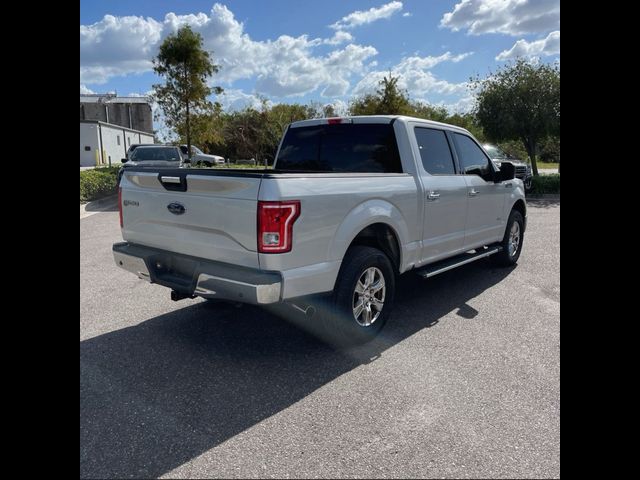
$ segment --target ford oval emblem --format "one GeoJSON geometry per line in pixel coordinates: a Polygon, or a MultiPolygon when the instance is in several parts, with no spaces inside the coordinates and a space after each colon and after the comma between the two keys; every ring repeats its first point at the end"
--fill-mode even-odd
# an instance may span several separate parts
{"type": "Polygon", "coordinates": [[[185,206],[177,202],[171,202],[167,207],[169,211],[173,214],[178,215],[184,214],[185,212],[185,206]]]}

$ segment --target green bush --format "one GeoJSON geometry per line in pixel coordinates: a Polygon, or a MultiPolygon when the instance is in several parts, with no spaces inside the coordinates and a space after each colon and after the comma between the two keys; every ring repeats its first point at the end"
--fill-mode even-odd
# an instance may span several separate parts
{"type": "Polygon", "coordinates": [[[88,202],[117,192],[117,173],[120,167],[102,167],[89,170],[80,171],[80,202],[88,202]]]}
{"type": "Polygon", "coordinates": [[[560,174],[551,174],[549,175],[544,175],[534,176],[532,179],[532,190],[527,193],[534,194],[560,194],[560,174]]]}

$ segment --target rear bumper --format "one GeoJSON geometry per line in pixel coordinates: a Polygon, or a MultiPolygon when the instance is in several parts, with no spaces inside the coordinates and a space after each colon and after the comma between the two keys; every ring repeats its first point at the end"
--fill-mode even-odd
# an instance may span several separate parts
{"type": "Polygon", "coordinates": [[[150,282],[159,284],[188,295],[195,295],[203,297],[229,300],[259,305],[276,303],[281,300],[282,290],[282,278],[279,273],[258,270],[189,256],[144,246],[123,242],[114,244],[112,249],[116,265],[150,282]]]}

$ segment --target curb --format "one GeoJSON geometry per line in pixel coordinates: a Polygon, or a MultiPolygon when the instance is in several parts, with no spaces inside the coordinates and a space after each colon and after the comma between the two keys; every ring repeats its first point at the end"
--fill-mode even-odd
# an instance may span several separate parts
{"type": "Polygon", "coordinates": [[[83,218],[99,212],[107,210],[117,205],[117,194],[113,194],[84,204],[80,204],[80,218],[83,218]]]}

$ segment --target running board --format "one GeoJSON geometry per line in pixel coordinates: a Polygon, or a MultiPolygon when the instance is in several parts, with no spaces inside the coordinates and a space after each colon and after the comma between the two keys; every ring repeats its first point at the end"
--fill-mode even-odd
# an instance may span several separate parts
{"type": "Polygon", "coordinates": [[[415,273],[424,278],[429,278],[455,268],[489,256],[499,252],[502,250],[502,246],[498,245],[493,245],[488,247],[482,247],[475,250],[474,253],[464,253],[460,255],[428,265],[415,270],[415,273]]]}

